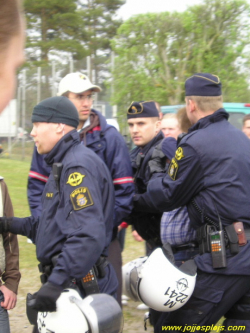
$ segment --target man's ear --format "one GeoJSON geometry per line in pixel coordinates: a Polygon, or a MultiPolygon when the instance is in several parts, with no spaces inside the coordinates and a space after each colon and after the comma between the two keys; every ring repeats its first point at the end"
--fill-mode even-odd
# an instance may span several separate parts
{"type": "Polygon", "coordinates": [[[194,101],[190,99],[187,99],[187,101],[188,107],[190,112],[193,112],[195,108],[194,101]]]}
{"type": "Polygon", "coordinates": [[[57,124],[55,125],[57,125],[56,128],[56,132],[59,133],[63,133],[64,132],[65,124],[59,123],[57,124]]]}
{"type": "Polygon", "coordinates": [[[155,122],[157,123],[155,125],[156,131],[157,134],[161,129],[161,121],[159,120],[155,122]]]}

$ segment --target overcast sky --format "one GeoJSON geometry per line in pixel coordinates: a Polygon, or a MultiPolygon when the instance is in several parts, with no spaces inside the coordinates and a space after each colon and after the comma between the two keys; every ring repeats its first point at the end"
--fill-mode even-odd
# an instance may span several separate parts
{"type": "Polygon", "coordinates": [[[122,17],[125,20],[134,15],[139,14],[151,12],[178,11],[182,11],[186,10],[188,6],[190,6],[198,4],[204,1],[200,0],[146,0],[126,0],[126,4],[121,7],[118,12],[118,15],[122,17]]]}

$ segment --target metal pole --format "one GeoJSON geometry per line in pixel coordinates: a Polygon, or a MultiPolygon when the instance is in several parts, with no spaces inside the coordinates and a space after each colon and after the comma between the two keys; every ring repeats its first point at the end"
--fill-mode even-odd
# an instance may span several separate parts
{"type": "Polygon", "coordinates": [[[37,70],[37,105],[41,100],[41,67],[38,67],[37,70]]]}
{"type": "Polygon", "coordinates": [[[87,56],[87,75],[89,78],[91,82],[91,57],[89,56],[87,56]]]}
{"type": "Polygon", "coordinates": [[[52,61],[52,97],[56,95],[55,82],[55,61],[52,61]]]}
{"type": "MultiPolygon", "coordinates": [[[[113,50],[111,53],[111,66],[112,74],[111,91],[111,96],[113,100],[114,97],[114,81],[113,74],[115,67],[115,54],[113,50]]],[[[112,105],[112,116],[113,118],[117,118],[117,105],[112,105]]]]}
{"type": "Polygon", "coordinates": [[[73,59],[71,56],[70,61],[70,73],[73,73],[74,69],[74,66],[73,59]]]}
{"type": "Polygon", "coordinates": [[[22,160],[24,160],[25,156],[25,138],[24,134],[25,128],[25,117],[26,99],[26,71],[24,68],[23,72],[23,76],[22,93],[22,129],[23,133],[22,140],[22,160]]]}
{"type": "Polygon", "coordinates": [[[8,135],[8,149],[9,157],[11,157],[11,120],[12,116],[11,111],[11,101],[8,106],[8,128],[9,126],[8,135]]]}
{"type": "Polygon", "coordinates": [[[18,127],[22,127],[20,126],[21,118],[21,93],[22,89],[20,85],[20,81],[19,84],[17,91],[17,115],[16,119],[17,123],[16,130],[16,136],[17,138],[18,128],[18,127]]]}

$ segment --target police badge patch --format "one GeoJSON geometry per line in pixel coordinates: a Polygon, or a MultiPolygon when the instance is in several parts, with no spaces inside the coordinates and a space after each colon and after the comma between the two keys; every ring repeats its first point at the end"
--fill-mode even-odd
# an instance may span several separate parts
{"type": "Polygon", "coordinates": [[[179,147],[176,151],[175,156],[176,160],[180,160],[184,157],[185,157],[183,152],[183,148],[181,147],[179,147]]]}
{"type": "Polygon", "coordinates": [[[79,210],[85,208],[94,204],[91,196],[89,191],[87,187],[80,187],[75,190],[70,194],[70,198],[73,205],[74,210],[79,210]]]}
{"type": "Polygon", "coordinates": [[[74,172],[69,175],[68,180],[66,184],[68,184],[72,186],[76,186],[80,185],[82,181],[85,176],[86,175],[83,175],[78,172],[74,172]]]}
{"type": "Polygon", "coordinates": [[[172,158],[171,162],[168,169],[168,173],[170,177],[174,180],[176,180],[176,177],[178,169],[178,164],[176,160],[174,159],[176,158],[172,158]]]}

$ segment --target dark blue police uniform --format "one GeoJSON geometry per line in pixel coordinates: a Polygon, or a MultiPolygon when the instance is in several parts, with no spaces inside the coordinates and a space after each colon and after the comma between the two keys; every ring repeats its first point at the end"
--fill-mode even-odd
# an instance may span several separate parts
{"type": "MultiPolygon", "coordinates": [[[[227,122],[228,116],[224,109],[219,109],[214,113],[201,119],[190,129],[188,134],[181,140],[175,155],[171,162],[167,176],[156,178],[149,182],[147,194],[135,197],[135,204],[138,209],[142,206],[148,205],[149,209],[158,209],[162,211],[169,211],[180,206],[187,205],[192,227],[196,229],[206,222],[205,217],[217,222],[219,214],[223,227],[238,221],[243,222],[245,229],[250,229],[250,186],[247,185],[250,178],[250,148],[248,138],[240,131],[227,122]]],[[[215,324],[239,299],[249,291],[250,271],[249,259],[250,241],[241,247],[239,253],[233,256],[227,248],[227,268],[214,269],[212,265],[211,254],[207,253],[194,257],[198,270],[196,286],[192,296],[185,306],[176,311],[163,316],[155,328],[155,332],[162,332],[161,325],[192,325],[197,324],[198,326],[215,324]]],[[[243,306],[242,312],[244,319],[248,315],[250,320],[249,306],[243,306]]],[[[249,319],[246,332],[250,332],[249,319]]]]}
{"type": "MultiPolygon", "coordinates": [[[[135,192],[140,194],[146,192],[148,183],[151,177],[150,169],[148,164],[151,158],[155,146],[159,144],[164,138],[164,134],[160,131],[148,144],[143,147],[137,147],[133,149],[130,155],[133,172],[134,176],[135,188],[135,192]]],[[[136,230],[144,240],[148,241],[148,245],[153,248],[161,245],[160,236],[160,224],[162,213],[158,211],[150,212],[145,212],[143,208],[138,211],[133,211],[131,215],[131,222],[136,230]]]]}
{"type": "MultiPolygon", "coordinates": [[[[58,188],[54,175],[51,171],[42,196],[42,213],[40,217],[14,218],[11,227],[12,232],[27,236],[36,244],[37,258],[44,266],[52,264],[52,259],[55,255],[59,255],[56,263],[47,281],[61,287],[65,286],[72,280],[80,281],[89,271],[101,256],[107,256],[107,249],[112,238],[113,220],[114,190],[110,174],[104,162],[92,151],[80,144],[79,134],[74,129],[63,137],[46,156],[46,163],[50,166],[59,161],[63,165],[58,188]]],[[[118,285],[117,279],[112,267],[109,263],[105,268],[105,277],[98,279],[100,291],[114,296],[118,285]]]]}
{"type": "MultiPolygon", "coordinates": [[[[122,280],[121,268],[122,264],[121,251],[120,245],[117,237],[117,228],[126,218],[132,210],[132,200],[134,192],[134,188],[131,165],[128,150],[124,139],[116,129],[108,124],[104,116],[99,112],[92,109],[90,115],[90,125],[81,130],[80,137],[82,143],[93,151],[104,161],[108,168],[112,177],[115,194],[115,206],[114,213],[112,218],[113,222],[113,230],[112,241],[110,245],[108,261],[109,260],[115,269],[119,282],[119,286],[117,294],[119,303],[121,304],[122,280]]],[[[31,212],[32,215],[38,217],[41,212],[41,196],[48,178],[51,168],[44,162],[44,156],[38,154],[35,146],[28,180],[28,199],[31,212]]],[[[118,235],[125,238],[124,229],[118,235]]]]}
{"type": "MultiPolygon", "coordinates": [[[[92,109],[90,117],[91,124],[81,135],[81,142],[97,154],[107,165],[112,178],[115,191],[115,197],[114,226],[116,227],[120,225],[128,215],[132,208],[132,199],[134,192],[134,186],[132,177],[132,173],[129,155],[125,141],[118,131],[113,126],[109,125],[104,117],[100,112],[92,109]]],[[[50,173],[51,167],[46,164],[43,155],[38,155],[36,147],[34,149],[28,182],[28,200],[32,216],[39,216],[41,212],[41,195],[50,173]]]]}

